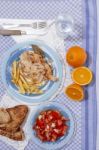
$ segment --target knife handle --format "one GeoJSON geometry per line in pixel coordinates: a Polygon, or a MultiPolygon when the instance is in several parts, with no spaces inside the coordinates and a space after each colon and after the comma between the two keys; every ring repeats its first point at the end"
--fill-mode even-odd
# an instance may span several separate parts
{"type": "Polygon", "coordinates": [[[6,36],[15,35],[22,35],[21,31],[19,30],[9,30],[1,29],[0,31],[0,35],[6,36]]]}

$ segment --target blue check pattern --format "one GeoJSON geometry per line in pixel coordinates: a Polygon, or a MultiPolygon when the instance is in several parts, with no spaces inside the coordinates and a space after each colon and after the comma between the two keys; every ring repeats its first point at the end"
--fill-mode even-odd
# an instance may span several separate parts
{"type": "MultiPolygon", "coordinates": [[[[90,48],[86,46],[86,36],[88,39],[88,34],[85,29],[86,23],[89,30],[89,26],[86,19],[84,18],[87,18],[87,13],[91,14],[90,13],[90,9],[89,11],[88,6],[89,5],[88,0],[85,1],[85,4],[83,0],[12,0],[0,0],[0,18],[24,19],[53,19],[60,13],[64,13],[69,14],[74,17],[75,23],[74,29],[75,27],[74,33],[72,37],[69,37],[64,41],[66,50],[67,49],[74,45],[79,45],[88,49],[90,48]],[[86,12],[86,8],[87,10],[89,12],[86,12]]],[[[85,118],[87,122],[88,117],[84,117],[88,115],[87,107],[86,109],[84,105],[91,106],[87,104],[89,103],[87,102],[80,103],[78,102],[76,103],[67,99],[63,93],[56,98],[56,101],[60,102],[70,107],[75,115],[76,120],[77,124],[76,134],[75,137],[68,147],[64,146],[61,150],[94,150],[96,149],[89,148],[88,143],[86,144],[85,140],[87,139],[87,135],[83,135],[83,132],[89,132],[84,129],[88,129],[88,124],[84,123],[85,124],[81,124],[85,121],[85,118]]],[[[2,55],[11,47],[15,44],[15,42],[12,38],[8,37],[0,37],[0,67],[3,60],[3,59],[2,55]]],[[[25,150],[33,150],[37,149],[38,150],[42,150],[39,146],[35,145],[31,139],[28,144],[25,148],[25,150]]],[[[0,142],[0,150],[15,150],[13,147],[1,141],[0,142]]],[[[1,99],[5,92],[6,92],[0,78],[0,99],[1,99]]],[[[94,68],[95,68],[94,52],[90,50],[89,54],[93,54],[91,56],[94,61],[90,67],[95,72],[94,68]]],[[[90,93],[90,101],[92,97],[91,92],[95,89],[95,85],[87,91],[90,93]]],[[[91,139],[91,134],[89,138],[91,139]]],[[[93,1],[95,0],[91,0],[89,1],[93,1]]],[[[89,44],[90,46],[90,42],[89,40],[89,44]]],[[[91,141],[90,139],[88,142],[91,141]]],[[[94,142],[90,143],[93,144],[93,143],[94,142]]]]}

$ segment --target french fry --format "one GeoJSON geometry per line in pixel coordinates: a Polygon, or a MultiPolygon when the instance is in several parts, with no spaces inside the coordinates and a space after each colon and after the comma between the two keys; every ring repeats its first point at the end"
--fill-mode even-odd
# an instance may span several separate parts
{"type": "Polygon", "coordinates": [[[25,94],[25,89],[24,88],[21,80],[18,80],[19,88],[19,92],[23,94],[25,94]]]}
{"type": "Polygon", "coordinates": [[[12,80],[11,81],[19,88],[19,92],[23,94],[27,93],[30,94],[34,94],[32,93],[39,94],[43,93],[43,91],[38,88],[43,85],[43,83],[39,83],[37,84],[33,82],[35,81],[31,79],[33,78],[30,78],[23,76],[22,68],[20,68],[19,63],[18,61],[14,61],[12,65],[12,73],[11,71],[12,80]]]}
{"type": "Polygon", "coordinates": [[[16,82],[18,82],[20,74],[20,70],[18,66],[16,70],[16,82]]]}
{"type": "Polygon", "coordinates": [[[25,93],[30,94],[31,94],[31,93],[30,89],[25,86],[25,84],[23,84],[24,90],[25,88],[25,93]]]}
{"type": "Polygon", "coordinates": [[[38,94],[42,94],[44,92],[41,90],[39,90],[38,94]]]}
{"type": "Polygon", "coordinates": [[[37,89],[32,93],[38,94],[42,94],[44,92],[42,90],[38,89],[37,89]]]}
{"type": "Polygon", "coordinates": [[[41,90],[37,88],[32,92],[36,94],[41,94],[42,92],[42,90],[41,90]]]}
{"type": "Polygon", "coordinates": [[[14,76],[13,69],[13,64],[12,66],[12,73],[11,71],[12,80],[14,80],[14,76]]]}
{"type": "Polygon", "coordinates": [[[26,81],[23,77],[24,76],[20,75],[20,78],[24,85],[26,89],[29,89],[29,87],[26,81]]]}
{"type": "Polygon", "coordinates": [[[11,82],[12,80],[12,83],[16,84],[16,81],[12,78],[11,82]]]}
{"type": "Polygon", "coordinates": [[[32,86],[31,88],[30,86],[30,91],[33,92],[38,88],[34,86],[32,86]]]}
{"type": "Polygon", "coordinates": [[[38,83],[38,84],[35,85],[39,87],[43,85],[42,83],[38,83]]]}
{"type": "Polygon", "coordinates": [[[16,79],[17,71],[16,73],[17,63],[15,60],[13,63],[13,71],[12,69],[14,79],[16,79]]]}
{"type": "MultiPolygon", "coordinates": [[[[22,83],[25,90],[26,91],[28,91],[28,89],[24,83],[22,83]]],[[[21,79],[21,81],[22,81],[22,80],[21,79]]]]}
{"type": "Polygon", "coordinates": [[[31,94],[31,91],[28,89],[27,93],[30,94],[31,94]]]}

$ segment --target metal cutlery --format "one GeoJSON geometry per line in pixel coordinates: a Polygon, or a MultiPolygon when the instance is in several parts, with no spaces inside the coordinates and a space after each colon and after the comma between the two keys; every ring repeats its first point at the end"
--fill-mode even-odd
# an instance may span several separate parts
{"type": "Polygon", "coordinates": [[[30,24],[20,24],[6,23],[2,23],[0,24],[2,27],[6,27],[7,25],[7,28],[11,28],[20,27],[31,27],[31,28],[39,30],[39,29],[43,29],[47,27],[48,27],[48,25],[46,21],[37,21],[39,22],[34,22],[30,24]]]}
{"type": "Polygon", "coordinates": [[[45,35],[48,31],[49,30],[39,31],[41,30],[35,31],[30,31],[16,30],[12,30],[4,29],[0,29],[0,35],[5,36],[18,35],[36,35],[41,36],[45,35]]]}
{"type": "Polygon", "coordinates": [[[15,35],[22,35],[21,31],[19,30],[10,30],[0,29],[0,35],[6,36],[15,35]]]}
{"type": "Polygon", "coordinates": [[[54,24],[54,20],[53,22],[49,24],[45,21],[36,21],[38,22],[34,22],[30,24],[18,24],[8,23],[4,23],[0,24],[1,27],[3,27],[3,29],[0,29],[0,35],[6,36],[17,35],[40,35],[38,36],[43,35],[45,35],[48,31],[48,29],[54,24]],[[29,31],[17,30],[11,30],[18,27],[30,27],[34,30],[32,30],[28,32],[29,31]]]}
{"type": "Polygon", "coordinates": [[[6,36],[17,35],[33,35],[33,33],[27,33],[26,31],[16,30],[11,30],[1,29],[0,31],[0,35],[6,36]]]}

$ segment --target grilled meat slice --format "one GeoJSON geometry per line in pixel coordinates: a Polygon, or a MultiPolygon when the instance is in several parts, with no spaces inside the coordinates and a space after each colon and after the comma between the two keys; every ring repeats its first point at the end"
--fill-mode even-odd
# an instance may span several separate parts
{"type": "Polygon", "coordinates": [[[35,53],[41,55],[43,57],[45,57],[43,50],[36,45],[32,45],[32,48],[35,53]]]}

